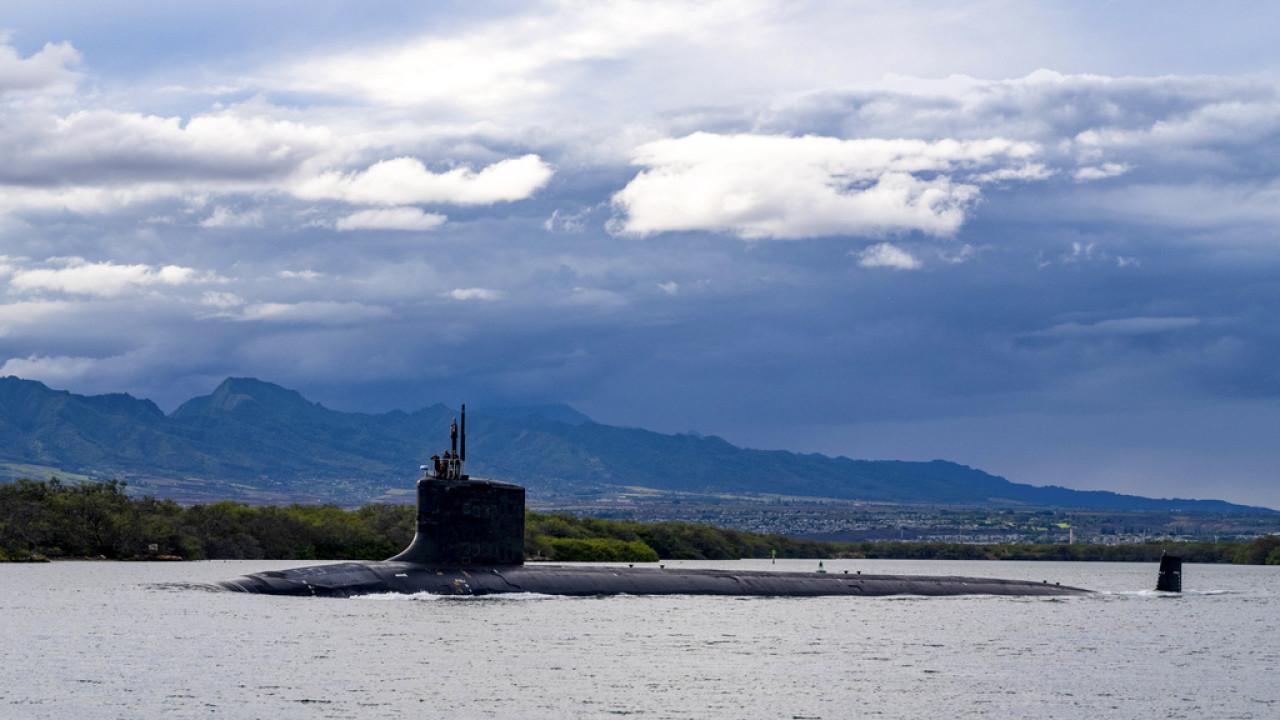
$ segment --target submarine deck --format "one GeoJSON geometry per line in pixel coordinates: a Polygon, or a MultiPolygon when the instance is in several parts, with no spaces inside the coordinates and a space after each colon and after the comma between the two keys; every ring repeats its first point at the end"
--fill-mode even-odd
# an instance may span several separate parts
{"type": "Polygon", "coordinates": [[[754,570],[643,568],[584,565],[522,565],[462,567],[432,567],[411,563],[385,561],[341,563],[258,573],[219,583],[224,589],[265,594],[342,597],[367,594],[390,593],[478,596],[505,593],[527,593],[576,596],[619,595],[825,596],[841,595],[858,596],[918,595],[922,596],[989,595],[1034,596],[1064,596],[1092,594],[1089,590],[1043,582],[971,577],[778,572],[754,570]]]}

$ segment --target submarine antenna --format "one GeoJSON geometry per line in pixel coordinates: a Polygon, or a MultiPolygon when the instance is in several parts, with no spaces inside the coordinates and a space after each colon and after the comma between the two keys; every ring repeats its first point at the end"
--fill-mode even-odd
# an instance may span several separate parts
{"type": "Polygon", "coordinates": [[[465,404],[461,404],[461,444],[459,468],[459,477],[465,477],[465,458],[466,452],[465,441],[466,437],[465,430],[465,404]]]}

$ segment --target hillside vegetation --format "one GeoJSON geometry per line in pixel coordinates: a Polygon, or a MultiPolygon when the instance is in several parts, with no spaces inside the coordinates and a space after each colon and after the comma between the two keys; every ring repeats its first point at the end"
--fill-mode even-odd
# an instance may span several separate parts
{"type": "MultiPolygon", "coordinates": [[[[173,501],[130,497],[120,481],[72,484],[25,480],[0,485],[0,561],[81,557],[121,559],[176,557],[191,559],[382,560],[409,546],[414,530],[415,510],[412,506],[371,504],[350,512],[334,506],[249,506],[231,501],[184,508],[173,501]]],[[[792,558],[864,557],[869,558],[1102,560],[1115,561],[1153,561],[1169,548],[1190,562],[1280,564],[1280,537],[1270,536],[1248,543],[1193,543],[1110,546],[1084,545],[968,545],[944,543],[826,543],[728,530],[684,522],[645,523],[527,512],[525,548],[529,558],[562,561],[652,562],[661,559],[728,559],[777,557],[792,558]]]]}

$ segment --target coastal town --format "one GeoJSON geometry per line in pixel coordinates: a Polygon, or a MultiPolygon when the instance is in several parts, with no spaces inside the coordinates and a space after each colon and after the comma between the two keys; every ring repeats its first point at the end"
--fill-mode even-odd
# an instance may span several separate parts
{"type": "Polygon", "coordinates": [[[1218,514],[1062,509],[987,508],[859,503],[831,500],[748,498],[717,499],[700,496],[693,499],[667,496],[640,500],[615,498],[582,504],[571,500],[531,503],[531,508],[541,512],[563,512],[612,519],[645,522],[682,521],[756,533],[834,542],[905,541],[986,544],[994,543],[1070,543],[1116,545],[1158,541],[1191,542],[1247,541],[1280,532],[1280,516],[1269,514],[1218,514]]]}

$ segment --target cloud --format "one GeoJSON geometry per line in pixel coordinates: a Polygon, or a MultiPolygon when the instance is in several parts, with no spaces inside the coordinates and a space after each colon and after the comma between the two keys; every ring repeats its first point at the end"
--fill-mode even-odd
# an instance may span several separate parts
{"type": "Polygon", "coordinates": [[[973,181],[981,184],[998,183],[1013,181],[1035,181],[1048,179],[1058,172],[1041,163],[1034,163],[1028,162],[1019,166],[1007,167],[988,172],[977,174],[972,177],[973,181]]]}
{"type": "Polygon", "coordinates": [[[862,136],[977,139],[996,136],[1040,142],[1049,148],[1055,140],[1070,139],[1069,153],[1089,153],[1089,147],[1138,143],[1158,137],[1176,143],[1233,140],[1244,143],[1261,133],[1270,134],[1278,122],[1272,113],[1277,100],[1276,81],[1263,77],[1190,76],[1114,77],[1097,74],[1067,74],[1041,69],[1020,77],[985,79],[958,75],[930,78],[889,75],[877,82],[842,88],[822,87],[778,96],[762,109],[754,122],[757,132],[862,136]]]}
{"type": "Polygon", "coordinates": [[[447,216],[435,213],[426,213],[415,207],[394,207],[383,209],[376,209],[360,211],[340,219],[335,223],[335,228],[340,231],[360,230],[365,229],[384,230],[427,231],[435,229],[447,221],[447,216]]]}
{"type": "Polygon", "coordinates": [[[11,292],[59,292],[106,297],[113,297],[141,287],[161,285],[175,286],[196,282],[207,282],[215,279],[193,269],[174,265],[155,267],[141,264],[121,265],[110,262],[89,263],[81,257],[50,260],[63,267],[20,270],[14,272],[9,282],[11,292]]]}
{"type": "Polygon", "coordinates": [[[1062,262],[1076,262],[1089,261],[1095,258],[1096,243],[1089,243],[1073,242],[1071,254],[1062,256],[1062,262]]]}
{"type": "MultiPolygon", "coordinates": [[[[1112,222],[1128,222],[1147,226],[1181,229],[1223,229],[1241,226],[1280,227],[1280,181],[1269,179],[1249,180],[1207,176],[1194,179],[1171,170],[1165,182],[1145,183],[1131,183],[1108,190],[1104,193],[1086,195],[1075,201],[1074,206],[1086,208],[1097,216],[1112,222]]],[[[1204,239],[1217,244],[1226,241],[1226,234],[1209,233],[1204,239]]]]}
{"type": "Polygon", "coordinates": [[[909,253],[889,243],[880,243],[863,249],[858,255],[860,267],[883,267],[904,270],[912,270],[921,268],[923,264],[909,253]]]}
{"type": "Polygon", "coordinates": [[[62,301],[33,300],[13,303],[0,304],[0,337],[8,335],[15,325],[35,325],[43,323],[58,315],[63,315],[72,311],[76,307],[73,303],[62,301]]]}
{"type": "Polygon", "coordinates": [[[708,34],[757,12],[756,3],[743,0],[654,3],[613,0],[605,2],[561,2],[534,6],[524,14],[480,24],[451,34],[430,34],[394,43],[287,64],[276,73],[279,82],[298,92],[361,98],[367,102],[389,106],[426,105],[436,109],[443,105],[493,113],[522,105],[557,92],[563,84],[555,81],[575,67],[623,58],[645,46],[669,47],[672,43],[709,38],[708,34]]]}
{"type": "Polygon", "coordinates": [[[309,269],[300,271],[283,270],[278,272],[277,276],[284,279],[299,279],[309,281],[317,280],[325,276],[324,274],[309,269]]]}
{"type": "Polygon", "coordinates": [[[295,303],[261,303],[245,307],[240,316],[241,320],[277,323],[293,323],[331,325],[344,325],[384,319],[391,315],[391,310],[385,307],[369,305],[356,302],[322,301],[307,301],[295,303]]]}
{"type": "Polygon", "coordinates": [[[580,233],[585,229],[586,219],[591,211],[591,207],[576,213],[563,212],[559,209],[554,210],[549,218],[543,224],[544,229],[550,232],[561,232],[580,233]]]}
{"type": "Polygon", "coordinates": [[[243,305],[245,302],[242,298],[233,293],[213,291],[206,291],[199,302],[203,305],[220,310],[228,310],[243,305]]]}
{"type": "Polygon", "coordinates": [[[524,199],[547,183],[554,171],[536,155],[529,154],[521,157],[502,160],[476,172],[466,167],[458,167],[442,173],[432,173],[417,158],[403,157],[379,162],[362,172],[345,173],[327,172],[301,183],[293,192],[300,197],[307,199],[330,199],[359,204],[386,205],[403,205],[427,203],[444,203],[462,205],[487,205],[499,202],[524,199]]]}
{"type": "Polygon", "coordinates": [[[29,111],[7,119],[6,132],[0,142],[0,154],[6,161],[0,168],[0,183],[33,186],[88,187],[129,183],[243,183],[285,178],[307,162],[328,155],[338,141],[328,129],[259,115],[244,116],[234,109],[200,115],[187,119],[105,109],[78,110],[64,116],[29,111]]]}
{"type": "Polygon", "coordinates": [[[47,92],[70,92],[80,77],[73,69],[81,62],[80,54],[68,43],[46,43],[40,51],[27,58],[21,58],[12,46],[0,43],[0,95],[12,92],[36,90],[47,92]]]}
{"type": "MultiPolygon", "coordinates": [[[[0,106],[0,122],[6,130],[0,137],[0,214],[29,212],[68,211],[81,214],[109,214],[128,207],[167,200],[200,198],[202,202],[221,195],[251,193],[269,196],[287,191],[290,178],[315,172],[343,159],[348,145],[325,128],[253,114],[250,108],[232,108],[185,119],[100,108],[78,110],[62,115],[49,112],[43,103],[26,106],[0,106]]],[[[238,214],[224,207],[203,222],[206,227],[254,226],[257,210],[238,214]]]]}
{"type": "Polygon", "coordinates": [[[1074,174],[1074,178],[1081,182],[1116,177],[1126,173],[1130,169],[1128,165],[1121,163],[1105,163],[1100,166],[1094,167],[1083,167],[1078,169],[1074,174]]]}
{"type": "Polygon", "coordinates": [[[504,298],[504,294],[499,291],[481,288],[468,288],[464,289],[456,289],[447,294],[453,299],[462,301],[471,300],[494,301],[504,298]]]}
{"type": "Polygon", "coordinates": [[[956,265],[964,263],[973,259],[978,251],[971,245],[965,244],[957,248],[953,247],[939,250],[937,254],[940,260],[949,264],[956,265]]]}
{"type": "Polygon", "coordinates": [[[49,357],[33,355],[25,358],[10,358],[0,368],[0,376],[10,375],[57,384],[78,380],[88,374],[98,361],[92,358],[59,356],[49,357]]]}
{"type": "MultiPolygon", "coordinates": [[[[428,203],[483,205],[525,199],[544,186],[555,171],[533,153],[501,160],[475,171],[463,165],[432,173],[419,158],[401,157],[374,163],[362,171],[345,169],[353,158],[387,149],[363,147],[372,141],[365,136],[340,135],[324,125],[272,118],[270,113],[283,114],[282,109],[256,104],[184,118],[96,108],[55,115],[38,106],[27,110],[0,107],[0,122],[6,129],[0,136],[0,214],[43,211],[107,214],[132,206],[168,200],[212,202],[229,195],[249,195],[265,207],[280,206],[282,199],[333,200],[355,204],[395,206],[428,203]]],[[[236,212],[230,205],[218,204],[199,225],[206,228],[259,227],[264,221],[264,207],[236,212]]],[[[379,220],[375,217],[356,216],[344,223],[344,229],[379,220]]],[[[413,227],[420,229],[428,221],[420,217],[413,227]]]]}
{"type": "Polygon", "coordinates": [[[173,183],[155,183],[146,182],[116,186],[26,187],[0,184],[0,214],[29,211],[67,211],[80,214],[110,213],[126,207],[180,196],[185,192],[180,185],[173,183]]]}
{"type": "MultiPolygon", "coordinates": [[[[866,138],[881,137],[970,140],[998,137],[1034,144],[1040,150],[1023,164],[1002,163],[965,181],[978,184],[1046,180],[1059,175],[1081,184],[1082,201],[1108,204],[1109,211],[1129,206],[1128,219],[1141,222],[1160,214],[1148,201],[1132,204],[1119,194],[1137,186],[1154,186],[1156,196],[1178,194],[1178,188],[1199,187],[1242,195],[1263,191],[1274,180],[1280,161],[1280,83],[1264,76],[1234,77],[1210,76],[1112,77],[1094,74],[1069,75],[1041,69],[1020,78],[987,80],[960,76],[932,80],[895,76],[857,88],[823,89],[779,97],[762,110],[751,125],[754,133],[866,138]],[[1099,183],[1091,189],[1092,181],[1124,177],[1124,182],[1099,183]]],[[[1178,217],[1205,216],[1209,224],[1220,220],[1217,203],[1178,203],[1178,217]]],[[[1072,199],[1067,190],[1059,188],[1057,206],[1072,199]]]]}
{"type": "Polygon", "coordinates": [[[1093,324],[1083,324],[1076,322],[1063,323],[1044,330],[1025,334],[1029,337],[1040,337],[1059,338],[1145,335],[1170,332],[1195,327],[1201,323],[1200,318],[1186,317],[1133,317],[1101,321],[1093,324]]]}
{"type": "Polygon", "coordinates": [[[952,180],[952,174],[963,178],[991,165],[1022,164],[1039,150],[1035,144],[995,139],[977,141],[853,140],[811,136],[796,137],[743,135],[726,136],[700,132],[683,138],[651,142],[636,149],[635,162],[647,167],[612,199],[621,216],[613,225],[621,233],[643,236],[658,232],[700,230],[730,232],[746,239],[792,239],[831,235],[879,235],[889,232],[914,230],[935,235],[952,235],[964,222],[968,208],[980,197],[978,185],[952,180]]]}
{"type": "Polygon", "coordinates": [[[211,216],[200,222],[200,226],[206,228],[238,228],[261,227],[263,223],[263,212],[259,210],[254,210],[241,213],[237,213],[228,208],[220,206],[215,208],[211,216]]]}
{"type": "Polygon", "coordinates": [[[603,309],[621,307],[628,304],[626,297],[620,293],[602,288],[580,287],[574,287],[570,294],[560,300],[559,304],[571,306],[593,307],[603,309]]]}

